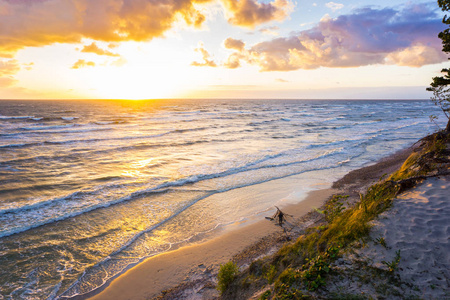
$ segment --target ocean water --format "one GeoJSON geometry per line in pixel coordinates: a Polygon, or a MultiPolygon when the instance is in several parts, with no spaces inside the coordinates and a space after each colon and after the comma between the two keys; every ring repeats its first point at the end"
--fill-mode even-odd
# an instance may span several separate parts
{"type": "Polygon", "coordinates": [[[214,100],[108,101],[4,101],[0,105],[0,299],[49,299],[69,297],[86,293],[102,285],[105,281],[145,258],[191,242],[203,239],[227,226],[264,212],[278,201],[250,197],[237,201],[231,195],[240,189],[295,176],[303,176],[302,189],[311,190],[319,177],[328,185],[348,171],[362,167],[408,146],[438,127],[429,121],[429,114],[440,114],[430,101],[356,101],[214,100]]]}

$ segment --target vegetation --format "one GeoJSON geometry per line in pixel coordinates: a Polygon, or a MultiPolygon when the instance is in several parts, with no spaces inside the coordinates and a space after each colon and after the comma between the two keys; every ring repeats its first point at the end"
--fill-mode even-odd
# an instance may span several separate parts
{"type": "MultiPolygon", "coordinates": [[[[419,180],[430,174],[434,176],[448,172],[449,154],[447,147],[450,142],[450,134],[437,133],[421,140],[421,145],[418,152],[413,153],[404,163],[400,169],[389,177],[383,176],[378,183],[371,186],[364,195],[360,195],[360,200],[350,207],[343,203],[349,196],[335,195],[322,207],[323,211],[315,210],[324,215],[323,222],[310,229],[293,243],[285,244],[273,257],[253,262],[247,270],[235,277],[237,266],[229,264],[222,266],[219,275],[219,289],[222,293],[224,299],[246,299],[256,290],[265,292],[261,294],[260,299],[315,299],[317,293],[327,287],[327,279],[330,275],[335,276],[339,275],[334,263],[344,252],[351,252],[353,248],[362,245],[367,241],[372,221],[381,213],[390,207],[393,200],[400,192],[413,185],[419,180]],[[447,160],[441,169],[439,162],[447,160]]],[[[400,251],[396,251],[396,257],[391,261],[381,261],[389,270],[375,269],[369,265],[365,266],[374,276],[378,276],[386,281],[377,287],[380,291],[380,295],[387,295],[399,292],[395,286],[399,279],[394,275],[400,262],[400,251]]],[[[365,299],[360,295],[343,294],[336,295],[336,299],[365,299]]],[[[374,241],[388,249],[384,238],[380,237],[374,241]]]]}
{"type": "Polygon", "coordinates": [[[272,284],[274,281],[275,277],[277,273],[277,270],[275,265],[271,265],[268,269],[264,276],[267,280],[269,284],[272,284]]]}
{"type": "Polygon", "coordinates": [[[349,195],[333,195],[332,199],[328,201],[325,205],[325,209],[324,211],[325,217],[328,222],[332,222],[336,217],[340,215],[340,214],[345,208],[344,209],[344,204],[342,200],[347,199],[348,199],[349,195]]]}
{"type": "MultiPolygon", "coordinates": [[[[445,75],[441,76],[434,77],[432,82],[427,90],[432,92],[434,94],[431,98],[435,105],[439,106],[448,120],[445,130],[446,132],[450,132],[450,88],[448,87],[450,84],[450,69],[445,68],[440,71],[445,75]]],[[[442,40],[443,46],[443,51],[450,54],[450,28],[448,28],[443,31],[439,33],[438,37],[442,40]]],[[[450,11],[450,0],[438,0],[438,4],[443,11],[450,11]]],[[[450,19],[445,15],[442,22],[445,24],[450,26],[450,19]]],[[[430,118],[433,122],[437,117],[435,116],[430,116],[430,118]]]]}
{"type": "Polygon", "coordinates": [[[388,246],[387,245],[384,237],[380,237],[376,239],[375,242],[379,244],[385,248],[388,249],[388,246]]]}
{"type": "Polygon", "coordinates": [[[397,251],[396,252],[396,256],[393,260],[393,261],[390,262],[382,261],[383,265],[384,264],[388,267],[388,271],[391,273],[392,273],[397,270],[399,262],[400,262],[401,255],[400,254],[400,250],[399,250],[397,251]]]}
{"type": "Polygon", "coordinates": [[[223,265],[221,265],[219,270],[218,277],[218,282],[217,289],[222,293],[226,290],[229,285],[235,278],[239,271],[238,266],[234,263],[230,261],[223,265]]]}

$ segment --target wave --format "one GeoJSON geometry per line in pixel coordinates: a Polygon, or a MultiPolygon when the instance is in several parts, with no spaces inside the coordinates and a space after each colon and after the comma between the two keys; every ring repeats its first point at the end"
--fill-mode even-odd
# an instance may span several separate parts
{"type": "MultiPolygon", "coordinates": [[[[82,148],[82,150],[87,151],[89,155],[103,155],[132,150],[137,150],[154,149],[168,147],[180,147],[212,143],[229,143],[237,141],[237,139],[234,138],[230,139],[205,139],[197,140],[175,143],[170,141],[166,142],[150,141],[152,142],[145,142],[124,146],[113,147],[105,149],[96,150],[96,148],[82,148]]],[[[86,143],[103,142],[108,145],[110,141],[147,139],[161,136],[166,134],[161,134],[159,135],[155,135],[140,137],[125,137],[113,139],[96,139],[78,140],[56,141],[47,141],[35,143],[23,144],[11,144],[0,146],[0,150],[4,149],[8,150],[10,147],[22,148],[49,145],[60,145],[75,144],[79,143],[83,145],[86,143]]],[[[74,158],[76,154],[68,154],[64,155],[42,155],[25,158],[0,161],[0,164],[20,164],[29,162],[33,162],[37,160],[43,160],[56,161],[69,158],[74,158]]],[[[80,150],[75,148],[71,151],[80,150]]]]}
{"type": "Polygon", "coordinates": [[[292,120],[288,118],[277,118],[279,119],[266,120],[259,122],[251,122],[246,125],[249,126],[257,126],[264,125],[268,124],[282,121],[283,122],[289,122],[292,120]]]}
{"type": "Polygon", "coordinates": [[[5,148],[21,148],[29,146],[34,145],[34,142],[33,144],[29,144],[21,143],[19,144],[14,144],[0,145],[0,149],[5,148]]]}
{"type": "Polygon", "coordinates": [[[0,120],[6,120],[23,119],[31,119],[35,117],[33,116],[0,116],[0,120]]]}
{"type": "Polygon", "coordinates": [[[37,130],[35,131],[54,129],[63,129],[70,128],[76,126],[82,126],[79,124],[66,124],[64,125],[58,125],[42,126],[24,127],[18,128],[21,130],[32,131],[37,130]]]}
{"type": "MultiPolygon", "coordinates": [[[[67,129],[71,128],[75,128],[72,130],[68,130],[48,131],[42,131],[36,132],[40,135],[44,135],[63,134],[72,134],[81,133],[98,132],[109,131],[114,129],[112,128],[104,128],[100,127],[96,128],[82,128],[73,126],[71,127],[67,127],[67,129]]],[[[33,134],[31,130],[26,133],[33,134]]]]}
{"type": "MultiPolygon", "coordinates": [[[[44,208],[44,207],[65,202],[72,198],[87,193],[85,192],[76,192],[65,197],[53,199],[22,207],[6,209],[0,211],[0,216],[9,215],[15,215],[16,224],[19,218],[23,218],[27,219],[27,225],[19,226],[9,229],[0,230],[0,238],[9,236],[27,231],[31,229],[39,227],[59,221],[71,218],[93,211],[97,209],[109,207],[109,206],[132,200],[135,196],[140,196],[151,193],[158,193],[167,192],[164,190],[157,190],[157,188],[136,192],[124,197],[123,197],[107,202],[98,203],[94,205],[86,207],[83,209],[62,214],[51,219],[43,220],[33,223],[29,223],[30,220],[25,213],[29,212],[35,216],[36,210],[44,208]]],[[[66,207],[64,211],[66,211],[66,207]]]]}
{"type": "MultiPolygon", "coordinates": [[[[21,147],[27,147],[48,144],[63,144],[78,143],[105,142],[115,141],[128,140],[151,139],[168,135],[188,132],[201,131],[206,130],[211,128],[209,127],[197,127],[199,128],[180,129],[176,129],[156,134],[145,135],[135,136],[127,136],[111,138],[100,138],[82,139],[59,141],[47,141],[32,143],[20,143],[0,146],[0,148],[5,148],[12,147],[16,148],[21,147]]],[[[23,127],[20,129],[24,130],[31,131],[35,130],[40,131],[39,134],[63,134],[84,133],[102,131],[106,131],[113,130],[113,128],[88,128],[72,130],[60,131],[46,131],[42,132],[39,130],[58,129],[64,129],[76,127],[77,126],[82,126],[78,124],[70,124],[66,125],[45,126],[37,127],[23,127]]],[[[12,136],[19,135],[17,132],[13,134],[7,134],[12,136]]],[[[1,133],[0,136],[4,136],[1,133]]]]}
{"type": "Polygon", "coordinates": [[[396,132],[398,133],[398,130],[414,127],[418,127],[416,126],[422,124],[424,125],[429,123],[423,122],[412,122],[412,123],[408,120],[404,120],[406,121],[402,123],[404,124],[397,124],[397,122],[392,124],[393,125],[395,125],[395,127],[386,127],[386,126],[382,128],[373,130],[374,131],[369,131],[364,133],[365,135],[380,134],[396,132]]]}
{"type": "MultiPolygon", "coordinates": [[[[24,143],[12,144],[2,145],[1,144],[0,149],[19,148],[25,148],[38,146],[49,145],[60,145],[69,144],[77,142],[81,142],[77,140],[70,140],[68,141],[48,141],[29,143],[24,143]]],[[[13,161],[10,161],[10,162],[14,162],[13,161]]],[[[17,162],[18,161],[14,161],[15,162],[17,162]]]]}
{"type": "Polygon", "coordinates": [[[95,121],[94,124],[99,125],[106,125],[115,124],[119,124],[114,121],[95,121]]]}
{"type": "MultiPolygon", "coordinates": [[[[283,167],[307,163],[334,155],[339,154],[343,152],[343,147],[326,151],[311,158],[303,160],[279,163],[263,164],[268,161],[282,157],[288,157],[292,153],[284,152],[265,156],[255,161],[245,164],[244,165],[219,172],[208,174],[200,174],[189,176],[179,180],[166,182],[153,188],[133,193],[128,197],[122,198],[115,200],[92,206],[86,210],[75,213],[71,213],[66,216],[62,216],[44,223],[39,223],[32,226],[20,229],[13,232],[8,232],[8,234],[12,234],[48,223],[63,219],[95,209],[108,206],[119,202],[131,200],[148,192],[153,193],[156,191],[167,189],[173,187],[178,187],[210,179],[224,177],[238,174],[244,172],[253,171],[262,169],[283,167]]],[[[28,210],[33,210],[54,205],[55,203],[67,201],[81,195],[81,193],[84,195],[89,194],[85,192],[76,192],[72,194],[64,197],[27,205],[19,208],[13,208],[0,210],[0,215],[10,213],[21,213],[28,210]]],[[[103,190],[106,186],[99,186],[97,190],[103,190]]],[[[101,178],[101,181],[107,181],[111,178],[101,178]]],[[[120,177],[115,177],[112,179],[120,179],[120,177]]]]}
{"type": "MultiPolygon", "coordinates": [[[[219,172],[208,174],[204,174],[192,175],[178,180],[165,182],[154,187],[134,192],[127,196],[112,200],[94,204],[83,209],[62,214],[51,219],[44,220],[12,229],[0,231],[0,237],[8,236],[29,230],[40,226],[69,218],[101,208],[108,207],[112,205],[135,199],[149,194],[165,192],[170,188],[183,186],[210,179],[234,175],[243,172],[252,171],[264,168],[271,168],[283,166],[287,166],[304,162],[297,162],[269,165],[251,168],[250,167],[281,156],[284,154],[276,154],[274,155],[268,155],[260,159],[242,166],[219,172]]],[[[71,194],[64,197],[52,199],[16,208],[9,208],[0,210],[0,216],[6,214],[19,216],[26,219],[26,212],[32,211],[33,215],[38,210],[45,208],[50,208],[60,203],[64,203],[66,205],[63,209],[67,210],[67,202],[71,200],[82,198],[89,195],[95,197],[95,195],[106,188],[117,187],[125,188],[125,186],[118,185],[98,186],[96,191],[79,191],[71,194]]],[[[327,156],[331,154],[328,152],[327,156]]]]}
{"type": "Polygon", "coordinates": [[[72,194],[64,197],[38,202],[31,204],[25,205],[20,207],[16,207],[0,209],[0,216],[6,214],[14,214],[21,213],[26,211],[38,209],[43,207],[49,205],[69,199],[81,193],[82,192],[76,192],[72,194]]]}
{"type": "MultiPolygon", "coordinates": [[[[232,168],[219,172],[213,172],[210,174],[198,174],[179,180],[167,182],[151,189],[152,193],[155,189],[164,189],[197,182],[204,180],[232,175],[240,173],[262,169],[283,167],[300,164],[317,160],[334,155],[348,152],[348,148],[358,147],[365,143],[370,143],[371,140],[379,138],[385,131],[397,130],[418,125],[416,124],[398,124],[397,129],[385,128],[371,132],[357,133],[364,136],[360,138],[349,139],[323,144],[308,145],[305,149],[321,149],[334,148],[306,159],[281,162],[275,159],[289,156],[286,152],[276,154],[268,155],[254,161],[232,168]]],[[[99,141],[104,142],[121,140],[150,139],[172,134],[180,134],[210,129],[212,127],[201,126],[192,128],[173,129],[153,135],[121,137],[115,138],[98,138],[82,140],[47,141],[39,143],[12,143],[8,145],[0,146],[0,148],[18,148],[45,144],[52,145],[75,143],[79,142],[82,143],[95,142],[99,141]]],[[[156,141],[145,142],[123,146],[119,145],[109,149],[90,149],[89,154],[111,153],[123,150],[134,149],[145,149],[145,148],[186,146],[206,143],[231,142],[237,139],[206,139],[204,136],[197,139],[190,141],[175,143],[171,140],[162,142],[156,141]]],[[[54,199],[45,204],[32,204],[37,206],[24,207],[23,209],[40,209],[63,200],[54,199]]],[[[263,124],[275,122],[291,122],[290,118],[279,118],[252,124],[263,124]]],[[[97,207],[99,208],[104,207],[127,200],[118,200],[113,200],[97,207]]],[[[39,157],[42,158],[57,161],[61,156],[48,155],[39,157]]],[[[131,194],[129,200],[139,194],[131,194]]],[[[316,122],[315,126],[322,126],[324,125],[316,122]]],[[[14,213],[14,211],[7,211],[2,213],[14,213]]],[[[43,126],[48,129],[51,126],[43,126]]],[[[330,129],[328,126],[323,129],[330,129]]],[[[107,177],[104,181],[109,181],[107,177]]],[[[69,124],[71,127],[75,124],[69,124]]],[[[94,210],[96,206],[92,206],[94,210]]],[[[91,211],[90,207],[87,211],[91,211]]]]}
{"type": "Polygon", "coordinates": [[[76,111],[74,110],[61,110],[57,111],[53,111],[52,113],[57,114],[65,114],[76,113],[76,111]]]}
{"type": "Polygon", "coordinates": [[[72,121],[80,118],[76,116],[64,116],[62,117],[36,117],[30,118],[30,122],[31,120],[34,121],[47,122],[64,121],[72,121]]]}
{"type": "Polygon", "coordinates": [[[331,146],[340,146],[344,144],[348,144],[355,143],[367,140],[367,138],[361,138],[359,139],[347,139],[329,142],[328,143],[312,144],[311,144],[305,147],[308,149],[325,148],[327,148],[331,146]]]}
{"type": "Polygon", "coordinates": [[[23,120],[35,122],[37,121],[42,122],[67,121],[72,121],[80,118],[76,116],[51,117],[47,117],[31,116],[0,116],[0,121],[3,120],[5,121],[10,120],[23,120]]]}

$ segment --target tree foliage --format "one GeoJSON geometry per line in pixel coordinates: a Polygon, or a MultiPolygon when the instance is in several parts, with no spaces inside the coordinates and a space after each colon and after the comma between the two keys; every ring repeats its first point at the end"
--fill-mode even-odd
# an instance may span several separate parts
{"type": "MultiPolygon", "coordinates": [[[[448,122],[445,131],[450,132],[450,69],[445,68],[440,71],[445,75],[432,78],[432,82],[427,90],[433,92],[433,96],[431,98],[435,105],[439,106],[448,120],[448,122]]],[[[439,33],[438,37],[442,40],[443,48],[443,52],[450,53],[450,17],[449,19],[446,14],[442,21],[444,24],[449,25],[449,27],[443,31],[439,33]]],[[[442,11],[450,11],[450,0],[438,0],[438,4],[442,11]]],[[[431,117],[436,118],[435,115],[431,117]]]]}

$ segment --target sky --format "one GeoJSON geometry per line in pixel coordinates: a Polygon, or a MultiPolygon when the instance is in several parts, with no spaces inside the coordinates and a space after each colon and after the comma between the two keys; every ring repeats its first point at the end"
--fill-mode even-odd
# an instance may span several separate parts
{"type": "Polygon", "coordinates": [[[431,96],[425,89],[442,68],[448,67],[448,55],[442,52],[442,45],[437,33],[447,28],[442,23],[443,14],[435,1],[373,0],[362,1],[356,0],[315,1],[295,0],[0,0],[0,99],[145,99],[168,98],[335,99],[427,99],[431,96]]]}

